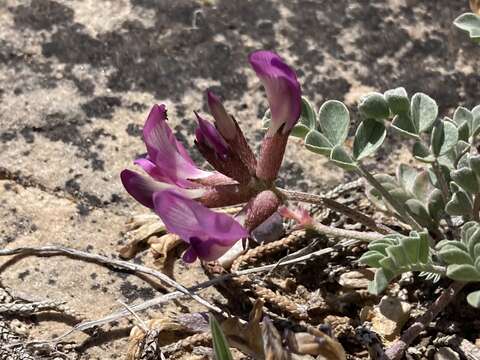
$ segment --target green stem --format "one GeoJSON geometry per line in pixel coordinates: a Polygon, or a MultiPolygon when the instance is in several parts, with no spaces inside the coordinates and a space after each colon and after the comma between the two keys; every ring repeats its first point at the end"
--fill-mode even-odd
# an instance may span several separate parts
{"type": "Polygon", "coordinates": [[[473,219],[478,222],[480,221],[480,215],[479,217],[480,209],[480,193],[479,195],[478,193],[474,195],[473,212],[473,219]]]}
{"type": "MultiPolygon", "coordinates": [[[[446,181],[441,170],[440,163],[439,165],[438,160],[434,160],[436,161],[432,164],[432,168],[436,176],[439,183],[443,198],[445,204],[447,204],[450,198],[450,192],[446,181]]],[[[445,212],[445,219],[449,228],[451,233],[454,237],[458,236],[457,231],[449,214],[445,212]]]]}
{"type": "Polygon", "coordinates": [[[413,219],[404,206],[391,196],[391,195],[375,178],[362,164],[358,164],[358,173],[363,177],[376,189],[380,192],[382,196],[395,210],[400,216],[400,220],[409,224],[414,230],[421,231],[423,230],[421,226],[413,219]]]}

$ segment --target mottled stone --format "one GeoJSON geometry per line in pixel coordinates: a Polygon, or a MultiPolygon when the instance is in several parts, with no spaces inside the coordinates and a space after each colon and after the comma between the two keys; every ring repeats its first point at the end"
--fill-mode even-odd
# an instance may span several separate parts
{"type": "MultiPolygon", "coordinates": [[[[144,120],[153,103],[167,104],[170,124],[181,141],[190,147],[193,159],[201,164],[201,157],[191,147],[195,125],[193,110],[206,111],[205,89],[210,88],[223,98],[225,105],[245,131],[251,144],[256,150],[263,135],[260,119],[267,106],[265,93],[246,60],[249,52],[258,48],[274,49],[297,68],[304,92],[318,108],[326,99],[343,99],[351,109],[354,122],[356,102],[367,91],[383,91],[390,87],[405,86],[408,92],[423,91],[439,101],[441,114],[452,114],[455,105],[474,106],[480,87],[479,75],[475,72],[479,48],[452,26],[453,19],[466,9],[467,3],[450,1],[390,0],[359,1],[281,0],[210,1],[176,0],[2,0],[0,9],[0,246],[60,244],[116,256],[125,224],[132,212],[146,211],[126,194],[117,176],[124,167],[133,167],[132,160],[146,152],[140,136],[144,120]]],[[[132,276],[121,277],[101,267],[63,258],[42,259],[27,257],[4,268],[1,280],[8,285],[44,297],[67,301],[68,305],[91,319],[118,309],[117,300],[142,301],[155,295],[149,286],[132,276]]],[[[342,180],[343,173],[320,157],[305,151],[299,139],[290,139],[279,183],[283,186],[300,190],[323,191],[342,180]]],[[[124,340],[107,341],[101,335],[81,348],[93,358],[113,358],[125,349],[124,340]]],[[[55,321],[40,321],[32,325],[30,336],[37,339],[66,330],[69,326],[55,321]]],[[[187,269],[180,264],[174,274],[187,286],[200,278],[201,270],[195,265],[187,269]]],[[[388,160],[393,153],[402,155],[402,147],[398,144],[379,153],[377,160],[388,160]]],[[[87,338],[80,333],[75,340],[87,338]]]]}

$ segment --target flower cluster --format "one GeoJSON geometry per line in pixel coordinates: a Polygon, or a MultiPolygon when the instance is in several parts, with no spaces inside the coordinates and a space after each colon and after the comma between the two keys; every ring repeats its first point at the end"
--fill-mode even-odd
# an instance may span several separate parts
{"type": "Polygon", "coordinates": [[[177,234],[190,245],[183,257],[186,262],[193,262],[198,258],[209,261],[217,259],[236,243],[272,215],[282,203],[282,198],[276,190],[273,183],[277,176],[283,157],[289,133],[300,117],[301,109],[301,90],[295,73],[277,54],[267,51],[257,51],[250,55],[249,62],[265,87],[271,111],[271,125],[263,141],[258,159],[254,155],[234,117],[228,113],[218,98],[211,92],[207,92],[208,104],[214,120],[214,125],[195,112],[198,125],[195,134],[195,146],[216,171],[203,171],[196,166],[181,143],[175,138],[167,122],[167,111],[164,105],[155,105],[150,112],[142,132],[148,155],[135,161],[150,177],[144,176],[127,169],[122,171],[121,180],[128,193],[142,204],[154,210],[163,221],[168,231],[177,234]],[[245,203],[245,207],[235,219],[223,213],[215,212],[208,209],[245,203]]]}

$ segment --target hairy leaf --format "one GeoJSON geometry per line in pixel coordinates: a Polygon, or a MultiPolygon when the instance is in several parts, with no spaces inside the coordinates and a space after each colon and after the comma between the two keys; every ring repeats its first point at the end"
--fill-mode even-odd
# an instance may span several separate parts
{"type": "Polygon", "coordinates": [[[349,127],[350,122],[350,118],[348,110],[344,104],[336,100],[329,100],[322,105],[319,112],[319,123],[321,131],[330,142],[334,145],[341,145],[347,139],[349,127]]]}
{"type": "Polygon", "coordinates": [[[386,129],[383,123],[381,123],[372,119],[366,119],[361,123],[356,132],[353,147],[353,154],[355,159],[359,160],[371,155],[382,145],[384,140],[386,136],[386,129]]]}
{"type": "Polygon", "coordinates": [[[411,102],[411,116],[413,124],[417,132],[424,132],[430,129],[437,117],[438,113],[438,107],[436,103],[432,98],[425,94],[421,93],[417,93],[412,96],[411,102]]]}
{"type": "Polygon", "coordinates": [[[390,111],[387,102],[382,94],[378,93],[372,93],[367,95],[363,98],[358,106],[359,113],[364,119],[368,119],[383,120],[389,117],[390,111]]]}
{"type": "Polygon", "coordinates": [[[346,170],[351,171],[357,169],[357,166],[353,159],[350,156],[345,150],[342,146],[341,146],[336,145],[333,149],[330,156],[330,160],[337,165],[342,168],[346,170]]]}
{"type": "Polygon", "coordinates": [[[392,113],[395,114],[407,114],[410,109],[410,102],[406,90],[402,87],[389,90],[384,93],[384,96],[392,113]]]}
{"type": "Polygon", "coordinates": [[[330,157],[331,152],[333,148],[333,146],[331,143],[323,134],[316,130],[311,130],[306,136],[304,142],[307,149],[313,152],[330,157]]]}

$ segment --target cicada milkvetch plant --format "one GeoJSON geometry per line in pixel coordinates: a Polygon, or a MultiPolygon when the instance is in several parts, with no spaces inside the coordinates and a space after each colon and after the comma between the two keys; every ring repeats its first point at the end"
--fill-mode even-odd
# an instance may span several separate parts
{"type": "MultiPolygon", "coordinates": [[[[385,290],[391,280],[406,272],[416,272],[429,279],[439,280],[440,276],[463,282],[480,282],[480,156],[475,146],[480,132],[480,105],[470,109],[459,106],[450,117],[440,117],[436,101],[424,93],[416,93],[409,97],[405,88],[399,87],[380,93],[374,92],[362,97],[358,105],[358,123],[354,132],[353,145],[349,148],[346,141],[350,131],[350,112],[346,105],[336,100],[325,101],[317,110],[308,99],[302,97],[302,111],[299,122],[292,128],[292,134],[303,139],[306,150],[327,158],[332,163],[347,171],[355,173],[364,178],[367,184],[367,196],[379,210],[388,212],[411,229],[409,234],[392,233],[369,243],[367,252],[360,258],[360,262],[377,269],[375,277],[369,288],[372,293],[378,294],[385,290]],[[388,133],[395,139],[409,139],[412,164],[396,164],[396,174],[372,173],[364,160],[374,155],[382,146],[388,133]]],[[[472,306],[480,307],[480,290],[468,294],[467,300],[472,306]]],[[[269,124],[271,114],[267,111],[264,117],[264,123],[269,124]]]]}

